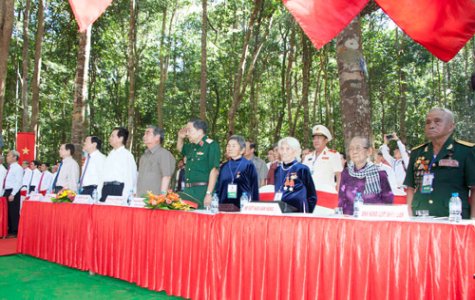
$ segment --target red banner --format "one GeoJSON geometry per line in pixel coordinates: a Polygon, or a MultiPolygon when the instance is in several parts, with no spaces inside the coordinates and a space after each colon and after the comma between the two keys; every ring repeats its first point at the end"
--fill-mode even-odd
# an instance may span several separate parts
{"type": "Polygon", "coordinates": [[[474,36],[475,30],[475,0],[400,0],[396,1],[392,0],[375,0],[379,5],[394,22],[409,36],[415,41],[423,46],[435,56],[446,62],[452,59],[467,42],[474,36]]]}
{"type": "Polygon", "coordinates": [[[70,5],[79,26],[79,31],[82,32],[86,30],[88,26],[94,23],[104,12],[110,4],[111,4],[112,0],[69,0],[70,5]]]}
{"type": "Polygon", "coordinates": [[[283,0],[283,3],[296,20],[317,49],[319,49],[329,42],[345,28],[360,12],[366,5],[369,0],[357,0],[353,1],[345,0],[283,0]]]}
{"type": "Polygon", "coordinates": [[[25,160],[31,161],[35,159],[35,133],[31,132],[18,132],[17,135],[17,139],[16,143],[17,147],[17,151],[20,153],[20,157],[19,161],[20,165],[25,160]]]}

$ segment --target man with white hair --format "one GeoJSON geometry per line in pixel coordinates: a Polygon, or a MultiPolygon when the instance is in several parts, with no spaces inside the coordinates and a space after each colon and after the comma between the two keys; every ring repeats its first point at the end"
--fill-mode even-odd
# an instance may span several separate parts
{"type": "Polygon", "coordinates": [[[455,126],[453,113],[447,109],[439,108],[432,108],[426,117],[425,128],[425,135],[429,142],[416,147],[412,151],[404,184],[407,186],[407,204],[411,208],[410,213],[420,210],[428,210],[430,215],[442,217],[449,215],[448,203],[452,193],[457,193],[462,201],[462,217],[475,219],[475,144],[459,140],[453,137],[455,126]]]}
{"type": "Polygon", "coordinates": [[[341,174],[343,167],[341,161],[340,155],[336,150],[328,149],[327,144],[332,140],[332,136],[328,128],[322,125],[317,125],[312,128],[313,144],[315,150],[304,158],[303,164],[309,167],[313,178],[316,190],[333,193],[337,193],[341,174]]]}
{"type": "Polygon", "coordinates": [[[18,164],[18,160],[20,155],[16,150],[10,150],[7,155],[7,162],[9,166],[7,173],[3,181],[3,188],[4,190],[3,197],[6,197],[8,201],[8,228],[10,234],[16,235],[18,230],[19,217],[20,207],[20,190],[22,186],[23,171],[22,167],[18,164]]]}

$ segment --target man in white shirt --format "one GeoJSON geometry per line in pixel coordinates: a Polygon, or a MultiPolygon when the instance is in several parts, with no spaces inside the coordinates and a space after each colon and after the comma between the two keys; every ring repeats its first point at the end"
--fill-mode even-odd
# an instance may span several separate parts
{"type": "MultiPolygon", "coordinates": [[[[94,136],[89,136],[85,138],[83,145],[83,150],[87,152],[87,156],[82,167],[82,171],[81,176],[79,182],[79,194],[88,195],[92,197],[94,192],[97,188],[99,184],[100,180],[100,174],[104,169],[104,165],[106,158],[106,156],[100,152],[102,144],[102,141],[98,137],[94,136]]],[[[97,195],[100,193],[98,191],[97,195]]]]}
{"type": "Polygon", "coordinates": [[[9,166],[7,173],[3,181],[3,191],[4,189],[3,197],[6,197],[8,201],[8,223],[9,233],[15,235],[17,234],[18,229],[20,206],[20,190],[22,186],[23,171],[22,167],[18,164],[18,160],[20,156],[18,152],[14,150],[10,150],[7,155],[7,162],[9,166]]]}
{"type": "MultiPolygon", "coordinates": [[[[29,163],[29,169],[31,170],[27,185],[27,194],[29,194],[35,191],[38,184],[41,176],[41,171],[37,168],[40,166],[40,162],[36,160],[34,160],[29,163]]],[[[25,178],[25,174],[23,177],[25,178]]]]}
{"type": "Polygon", "coordinates": [[[406,150],[405,146],[399,139],[395,132],[391,135],[384,135],[384,144],[379,148],[385,160],[389,163],[393,170],[396,176],[396,183],[398,188],[402,188],[406,174],[406,170],[409,163],[409,156],[406,150]],[[389,147],[388,146],[390,140],[396,140],[398,148],[393,151],[394,156],[391,156],[389,147]]]}
{"type": "Polygon", "coordinates": [[[51,185],[54,177],[52,173],[48,171],[49,165],[49,163],[42,163],[40,166],[40,171],[42,172],[37,186],[36,187],[35,192],[38,193],[42,194],[43,196],[47,194],[46,193],[50,192],[51,185]]]}
{"type": "Polygon", "coordinates": [[[135,194],[135,186],[137,175],[137,167],[133,155],[125,147],[129,133],[127,129],[122,127],[116,127],[113,130],[109,138],[109,142],[113,149],[107,157],[105,161],[100,183],[98,189],[101,193],[100,201],[104,202],[109,195],[127,197],[131,194],[135,194]]]}
{"type": "Polygon", "coordinates": [[[312,128],[313,144],[315,150],[304,158],[303,163],[309,167],[312,175],[316,190],[332,193],[337,193],[339,186],[341,173],[343,169],[340,155],[336,150],[328,149],[327,144],[333,139],[329,129],[322,125],[317,125],[312,128]]]}
{"type": "Polygon", "coordinates": [[[381,152],[377,152],[375,156],[375,161],[374,163],[380,167],[380,169],[386,172],[391,189],[394,195],[405,195],[405,193],[403,189],[398,188],[396,181],[396,177],[394,171],[384,159],[384,158],[381,152]]]}
{"type": "Polygon", "coordinates": [[[26,196],[28,193],[28,189],[30,181],[32,177],[32,171],[29,167],[30,163],[28,160],[23,160],[22,164],[21,166],[23,170],[22,185],[21,189],[22,193],[22,196],[26,196]]]}
{"type": "MultiPolygon", "coordinates": [[[[0,154],[0,183],[3,183],[4,180],[7,172],[7,170],[3,164],[4,162],[4,156],[0,154]]],[[[0,195],[3,195],[4,190],[3,189],[3,185],[4,184],[0,185],[0,195]]]]}
{"type": "Polygon", "coordinates": [[[62,189],[69,189],[73,191],[77,191],[77,186],[79,178],[79,165],[72,157],[73,154],[74,156],[75,148],[73,144],[62,144],[60,147],[59,154],[62,160],[58,169],[56,176],[53,181],[52,188],[54,193],[58,193],[62,189]]]}

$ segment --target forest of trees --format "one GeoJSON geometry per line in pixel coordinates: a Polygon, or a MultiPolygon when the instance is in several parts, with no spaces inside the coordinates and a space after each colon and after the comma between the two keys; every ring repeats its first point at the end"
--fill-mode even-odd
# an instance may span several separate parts
{"type": "Polygon", "coordinates": [[[299,139],[303,147],[311,147],[311,126],[323,123],[335,134],[330,146],[344,152],[345,136],[355,133],[352,120],[359,120],[368,129],[362,133],[373,135],[377,146],[382,142],[382,134],[395,131],[410,147],[424,142],[423,127],[425,114],[431,107],[442,106],[453,110],[457,117],[457,137],[475,142],[475,126],[473,120],[475,109],[475,94],[470,85],[470,77],[475,71],[475,38],[471,39],[453,60],[447,63],[440,61],[405,35],[374,3],[356,19],[333,41],[317,51],[279,0],[116,0],[88,31],[80,34],[67,0],[3,0],[0,6],[0,112],[5,148],[13,148],[17,131],[36,131],[38,159],[52,162],[58,159],[57,151],[60,143],[73,141],[77,144],[87,135],[97,135],[106,142],[113,127],[124,126],[131,130],[130,146],[136,158],[143,150],[142,135],[147,124],[158,124],[166,129],[165,148],[174,149],[178,130],[192,117],[205,117],[209,125],[209,135],[220,142],[223,148],[229,134],[239,134],[257,142],[262,153],[281,137],[291,135],[299,139]],[[341,92],[341,73],[345,71],[339,54],[346,38],[351,35],[358,37],[362,52],[357,62],[357,72],[367,90],[362,102],[354,103],[341,92]],[[90,38],[90,57],[85,56],[86,45],[90,38]]]}

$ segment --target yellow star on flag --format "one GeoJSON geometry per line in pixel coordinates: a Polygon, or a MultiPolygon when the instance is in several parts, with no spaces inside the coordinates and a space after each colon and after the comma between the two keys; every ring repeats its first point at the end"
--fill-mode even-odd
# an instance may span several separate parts
{"type": "Polygon", "coordinates": [[[25,148],[22,149],[22,153],[25,155],[28,155],[29,153],[29,149],[25,147],[25,148]]]}

